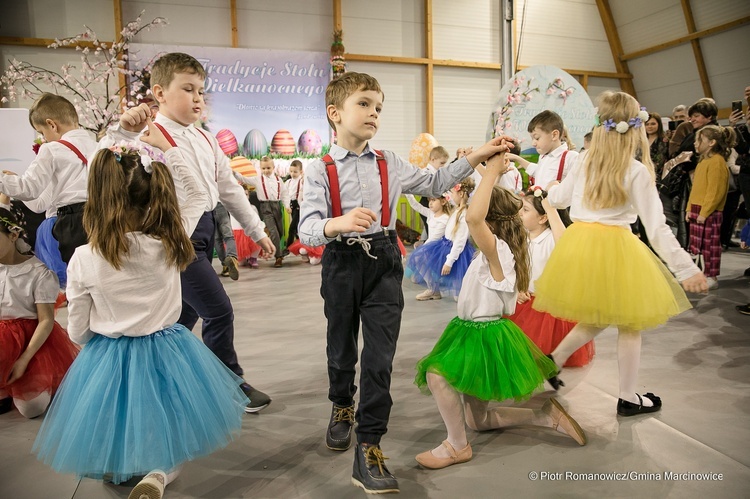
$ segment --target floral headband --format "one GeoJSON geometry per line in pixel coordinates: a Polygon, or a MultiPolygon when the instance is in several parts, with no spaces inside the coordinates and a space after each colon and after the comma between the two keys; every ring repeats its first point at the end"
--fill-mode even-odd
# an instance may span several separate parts
{"type": "Polygon", "coordinates": [[[622,134],[626,133],[630,127],[639,128],[649,119],[649,113],[647,112],[645,107],[641,107],[636,117],[631,118],[627,121],[622,121],[615,123],[613,119],[608,119],[602,122],[598,113],[595,117],[595,126],[604,126],[608,132],[613,129],[619,133],[622,134]]]}
{"type": "Polygon", "coordinates": [[[0,222],[1,222],[6,226],[8,230],[12,233],[20,234],[24,230],[21,226],[7,218],[2,216],[0,216],[0,222]]]}
{"type": "Polygon", "coordinates": [[[131,141],[120,141],[109,148],[114,154],[117,161],[120,162],[122,155],[138,155],[145,171],[150,174],[153,172],[151,165],[153,161],[160,162],[166,164],[166,160],[162,152],[142,143],[131,141]]]}

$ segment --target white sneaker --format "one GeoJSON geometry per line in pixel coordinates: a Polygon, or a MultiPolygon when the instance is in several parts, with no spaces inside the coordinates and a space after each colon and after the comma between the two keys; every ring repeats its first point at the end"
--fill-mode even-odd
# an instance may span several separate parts
{"type": "Polygon", "coordinates": [[[718,289],[719,285],[718,280],[716,277],[707,277],[708,286],[708,290],[713,290],[718,289]]]}
{"type": "Polygon", "coordinates": [[[415,296],[418,301],[438,300],[442,298],[440,292],[434,292],[429,289],[427,289],[415,296]]]}
{"type": "Polygon", "coordinates": [[[320,263],[321,262],[321,258],[315,257],[310,257],[309,259],[309,263],[312,265],[316,265],[320,263]]]}
{"type": "Polygon", "coordinates": [[[160,470],[154,470],[147,475],[133,488],[128,497],[128,499],[162,499],[166,481],[166,473],[160,470]]]}

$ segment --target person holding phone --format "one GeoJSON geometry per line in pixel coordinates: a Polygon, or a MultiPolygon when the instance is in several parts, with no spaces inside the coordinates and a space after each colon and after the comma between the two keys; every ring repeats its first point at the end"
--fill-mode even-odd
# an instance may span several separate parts
{"type": "MultiPolygon", "coordinates": [[[[750,210],[750,131],[747,124],[750,117],[750,109],[744,115],[741,106],[736,105],[739,101],[735,101],[732,105],[732,112],[729,117],[729,124],[735,129],[737,141],[735,149],[739,155],[735,162],[740,168],[737,178],[737,186],[745,200],[745,211],[750,210]]],[[[750,108],[750,84],[744,88],[744,99],[750,108]]],[[[750,266],[744,272],[744,276],[750,277],[750,266]]]]}

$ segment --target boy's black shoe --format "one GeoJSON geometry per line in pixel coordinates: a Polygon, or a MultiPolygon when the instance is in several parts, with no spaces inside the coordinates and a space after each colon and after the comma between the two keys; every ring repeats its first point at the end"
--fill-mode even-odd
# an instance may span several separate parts
{"type": "Polygon", "coordinates": [[[7,398],[0,399],[0,414],[3,414],[9,412],[12,408],[12,402],[13,402],[11,397],[7,397],[7,398]]]}
{"type": "Polygon", "coordinates": [[[746,315],[750,315],[750,304],[746,305],[740,305],[736,306],[736,310],[740,313],[746,315]]]}
{"type": "Polygon", "coordinates": [[[345,451],[351,446],[351,433],[355,418],[354,405],[348,406],[340,406],[333,404],[331,415],[327,429],[325,442],[328,448],[335,451],[345,451]]]}
{"type": "MultiPolygon", "coordinates": [[[[560,387],[565,386],[564,382],[561,380],[555,375],[554,375],[547,380],[554,389],[554,390],[558,391],[560,387]]],[[[550,354],[545,355],[554,363],[554,360],[552,355],[550,354]]],[[[558,374],[561,371],[557,370],[558,374]]]]}
{"type": "Polygon", "coordinates": [[[618,399],[617,412],[619,416],[627,417],[640,414],[652,413],[660,410],[662,405],[661,399],[657,396],[650,392],[643,395],[645,397],[652,401],[653,406],[642,406],[642,399],[641,395],[636,394],[640,400],[638,405],[622,399],[618,399]]]}
{"type": "Polygon", "coordinates": [[[245,413],[255,413],[260,411],[266,407],[271,403],[271,398],[266,394],[252,387],[252,386],[245,382],[240,385],[240,387],[250,401],[245,408],[245,413]]]}
{"type": "Polygon", "coordinates": [[[389,471],[385,465],[385,457],[380,449],[379,445],[357,444],[356,448],[352,479],[352,482],[355,486],[363,488],[366,493],[371,494],[398,493],[399,489],[397,480],[389,471]]]}

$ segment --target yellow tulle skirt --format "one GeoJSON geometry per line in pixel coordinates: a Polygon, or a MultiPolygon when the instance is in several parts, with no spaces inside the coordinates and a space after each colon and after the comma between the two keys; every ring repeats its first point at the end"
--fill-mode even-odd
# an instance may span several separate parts
{"type": "Polygon", "coordinates": [[[613,325],[639,330],[649,329],[664,323],[671,317],[692,308],[681,286],[657,256],[630,231],[624,228],[596,223],[575,222],[568,228],[558,242],[547,263],[541,276],[536,282],[534,308],[566,320],[602,327],[613,325]]]}

